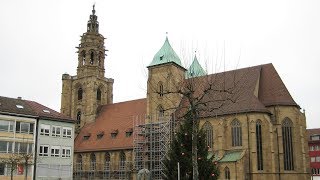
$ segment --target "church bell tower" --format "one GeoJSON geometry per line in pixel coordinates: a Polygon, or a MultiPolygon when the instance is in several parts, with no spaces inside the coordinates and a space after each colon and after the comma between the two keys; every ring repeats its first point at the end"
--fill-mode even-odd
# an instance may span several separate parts
{"type": "Polygon", "coordinates": [[[105,38],[99,32],[99,25],[98,18],[96,15],[95,6],[93,6],[92,14],[90,16],[87,25],[87,31],[81,37],[79,46],[77,48],[78,59],[77,74],[76,76],[71,76],[68,74],[63,74],[62,77],[61,112],[62,113],[76,120],[76,129],[79,129],[86,124],[94,121],[99,111],[99,106],[113,103],[113,84],[114,80],[110,78],[105,78],[105,71],[104,67],[106,54],[105,55],[106,50],[104,44],[105,38]]]}

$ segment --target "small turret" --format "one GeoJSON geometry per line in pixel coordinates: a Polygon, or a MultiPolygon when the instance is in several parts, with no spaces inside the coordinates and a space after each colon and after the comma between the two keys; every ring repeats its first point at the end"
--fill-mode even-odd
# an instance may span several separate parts
{"type": "Polygon", "coordinates": [[[90,15],[90,18],[87,24],[87,32],[90,32],[99,33],[99,22],[97,21],[98,17],[95,14],[95,5],[93,5],[92,15],[90,15]]]}

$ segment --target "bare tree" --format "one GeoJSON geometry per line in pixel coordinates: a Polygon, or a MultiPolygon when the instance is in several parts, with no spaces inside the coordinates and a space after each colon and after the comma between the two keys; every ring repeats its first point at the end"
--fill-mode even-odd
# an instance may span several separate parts
{"type": "Polygon", "coordinates": [[[6,164],[8,168],[9,166],[10,168],[10,174],[11,180],[13,180],[13,173],[17,168],[20,163],[21,165],[21,155],[17,154],[18,153],[13,153],[8,156],[8,158],[2,158],[0,159],[0,163],[6,164]]]}
{"type": "MultiPolygon", "coordinates": [[[[185,73],[183,73],[183,77],[176,78],[177,74],[171,75],[175,72],[170,71],[170,68],[166,68],[167,72],[161,78],[149,80],[149,94],[156,94],[164,99],[169,105],[164,110],[174,114],[178,121],[192,121],[193,125],[192,134],[192,152],[193,174],[193,180],[199,180],[198,165],[197,144],[198,140],[199,122],[201,118],[210,117],[214,117],[218,114],[223,114],[223,112],[231,108],[241,95],[241,85],[240,80],[247,76],[244,74],[236,74],[236,71],[227,73],[224,72],[215,74],[198,76],[192,73],[191,78],[185,79],[185,73]],[[158,87],[158,79],[162,79],[162,81],[170,82],[170,84],[162,90],[162,89],[158,87]],[[176,97],[180,97],[180,99],[173,98],[172,94],[176,97]]],[[[153,102],[159,101],[154,97],[153,102]]]]}

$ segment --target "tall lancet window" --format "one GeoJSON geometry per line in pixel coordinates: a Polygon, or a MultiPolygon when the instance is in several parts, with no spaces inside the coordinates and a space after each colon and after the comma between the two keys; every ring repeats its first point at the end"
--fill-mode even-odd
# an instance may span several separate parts
{"type": "Polygon", "coordinates": [[[293,125],[292,121],[288,118],[285,118],[285,119],[282,124],[282,132],[283,148],[284,170],[294,170],[293,153],[292,134],[293,136],[292,129],[293,125]]]}
{"type": "Polygon", "coordinates": [[[226,180],[230,180],[230,171],[228,167],[226,167],[224,168],[225,178],[226,180]]]}
{"type": "Polygon", "coordinates": [[[262,123],[259,119],[256,123],[256,139],[257,155],[257,169],[259,170],[263,170],[263,156],[262,149],[263,151],[262,146],[262,123]]]}
{"type": "Polygon", "coordinates": [[[78,96],[78,100],[82,100],[83,96],[83,91],[81,87],[78,89],[78,94],[77,92],[78,96]]]}
{"type": "Polygon", "coordinates": [[[97,90],[97,100],[101,100],[101,91],[99,87],[97,90]]]}
{"type": "Polygon", "coordinates": [[[202,129],[203,127],[203,129],[206,134],[206,143],[207,147],[212,148],[213,146],[213,128],[210,122],[206,121],[203,126],[202,129]]]}
{"type": "Polygon", "coordinates": [[[234,119],[231,123],[232,133],[231,131],[232,135],[232,146],[242,146],[242,132],[241,123],[236,119],[234,119]]]}
{"type": "Polygon", "coordinates": [[[94,153],[93,152],[90,156],[90,170],[94,171],[96,168],[96,157],[94,153]]]}
{"type": "Polygon", "coordinates": [[[124,152],[122,150],[120,153],[120,169],[125,169],[126,156],[124,152]]]}
{"type": "Polygon", "coordinates": [[[90,64],[93,65],[94,63],[94,52],[91,52],[90,55],[90,64]]]}
{"type": "Polygon", "coordinates": [[[158,115],[159,119],[163,118],[164,116],[164,109],[160,104],[158,107],[158,115]]]}
{"type": "Polygon", "coordinates": [[[78,111],[77,114],[76,121],[77,119],[76,123],[76,127],[79,128],[81,124],[81,111],[78,111]]]}
{"type": "Polygon", "coordinates": [[[86,61],[86,54],[84,50],[81,55],[82,59],[82,65],[85,65],[86,61]]]}
{"type": "Polygon", "coordinates": [[[159,96],[162,97],[163,97],[164,94],[164,90],[162,82],[159,82],[159,96]]]}

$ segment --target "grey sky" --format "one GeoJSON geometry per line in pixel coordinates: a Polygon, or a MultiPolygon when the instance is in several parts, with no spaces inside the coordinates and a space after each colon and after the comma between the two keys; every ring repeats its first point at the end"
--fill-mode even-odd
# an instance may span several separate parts
{"type": "Polygon", "coordinates": [[[210,72],[226,70],[268,63],[272,62],[295,100],[306,111],[308,128],[319,128],[320,111],[319,107],[320,101],[320,73],[319,69],[320,65],[320,1],[316,0],[286,1],[273,0],[261,1],[215,0],[203,1],[199,0],[195,1],[165,0],[154,1],[146,0],[110,0],[106,1],[52,0],[45,1],[41,0],[0,0],[0,45],[1,59],[0,70],[0,96],[16,97],[21,96],[25,99],[37,101],[56,110],[60,111],[61,75],[66,72],[74,76],[76,72],[77,60],[76,47],[79,43],[80,37],[86,30],[86,24],[92,9],[92,4],[96,1],[96,12],[100,26],[100,33],[106,37],[105,46],[109,50],[105,65],[106,77],[114,78],[114,101],[118,102],[145,97],[146,91],[146,67],[150,62],[165,40],[165,32],[169,32],[169,41],[185,64],[189,63],[196,49],[199,61],[210,72]],[[223,62],[227,63],[226,68],[222,67],[223,62]]]}

